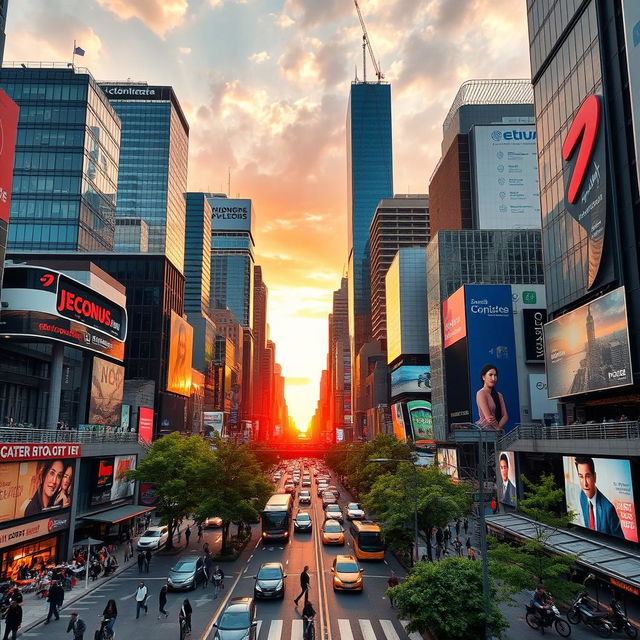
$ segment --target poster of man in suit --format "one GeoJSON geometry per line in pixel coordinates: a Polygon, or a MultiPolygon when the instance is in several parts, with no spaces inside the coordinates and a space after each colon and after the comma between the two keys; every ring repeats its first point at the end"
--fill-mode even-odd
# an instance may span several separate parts
{"type": "Polygon", "coordinates": [[[515,508],[517,500],[516,479],[515,457],[514,452],[508,451],[501,451],[498,455],[498,477],[496,483],[498,501],[503,504],[515,508]]]}

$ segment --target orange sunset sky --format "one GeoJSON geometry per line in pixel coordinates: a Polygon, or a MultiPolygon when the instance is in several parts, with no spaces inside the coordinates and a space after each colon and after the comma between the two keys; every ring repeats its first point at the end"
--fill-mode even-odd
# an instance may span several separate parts
{"type": "MultiPolygon", "coordinates": [[[[327,323],[332,291],[337,288],[347,260],[345,121],[349,88],[356,65],[362,78],[361,30],[352,0],[14,0],[9,4],[5,61],[69,61],[74,39],[86,52],[85,58],[76,58],[76,64],[86,66],[97,80],[130,80],[173,85],[190,124],[189,190],[226,191],[228,166],[231,170],[231,194],[254,199],[257,259],[269,287],[268,321],[287,383],[286,393],[290,411],[299,426],[305,426],[315,409],[320,373],[326,365],[327,323]]],[[[427,192],[429,177],[440,155],[442,123],[460,83],[470,78],[529,77],[529,62],[525,0],[360,0],[374,49],[392,89],[395,192],[427,192]]]]}

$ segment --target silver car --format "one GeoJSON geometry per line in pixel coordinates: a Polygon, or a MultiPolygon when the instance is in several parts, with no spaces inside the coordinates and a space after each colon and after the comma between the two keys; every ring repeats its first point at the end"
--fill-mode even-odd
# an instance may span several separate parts
{"type": "Polygon", "coordinates": [[[169,589],[174,590],[182,590],[195,589],[198,583],[204,580],[204,558],[196,556],[185,556],[178,561],[169,571],[167,582],[169,589]]]}
{"type": "Polygon", "coordinates": [[[257,632],[256,609],[254,599],[250,597],[236,597],[231,599],[227,606],[214,625],[215,634],[213,635],[214,640],[257,640],[257,632]]]}

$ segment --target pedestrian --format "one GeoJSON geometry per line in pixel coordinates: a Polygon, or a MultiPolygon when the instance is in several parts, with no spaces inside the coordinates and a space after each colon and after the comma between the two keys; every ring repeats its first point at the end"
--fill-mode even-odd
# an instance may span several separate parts
{"type": "Polygon", "coordinates": [[[152,555],[150,549],[147,549],[144,554],[145,564],[146,573],[148,574],[149,572],[151,559],[152,555]]]}
{"type": "Polygon", "coordinates": [[[143,551],[138,552],[137,560],[139,572],[139,573],[143,573],[144,568],[145,564],[145,555],[143,551]]]}
{"type": "Polygon", "coordinates": [[[67,634],[72,630],[74,640],[83,640],[84,633],[86,630],[86,625],[83,620],[79,617],[77,612],[72,612],[70,620],[67,629],[67,634]]]}
{"type": "Polygon", "coordinates": [[[62,605],[64,600],[64,588],[54,580],[51,584],[49,588],[47,601],[49,604],[49,608],[45,624],[49,623],[53,615],[57,621],[60,619],[59,613],[59,609],[62,605]]]}
{"type": "Polygon", "coordinates": [[[5,615],[5,631],[3,640],[9,640],[9,636],[11,633],[11,640],[16,640],[18,630],[22,623],[22,608],[17,601],[13,600],[10,603],[5,615]]]}
{"type": "Polygon", "coordinates": [[[469,559],[474,561],[476,560],[476,556],[475,552],[473,548],[469,548],[468,555],[469,553],[469,559]]]}
{"type": "Polygon", "coordinates": [[[205,558],[204,563],[204,569],[205,579],[203,582],[203,588],[207,587],[209,582],[213,580],[212,572],[213,568],[213,559],[209,553],[205,558]]]}
{"type": "Polygon", "coordinates": [[[447,547],[451,537],[451,530],[448,524],[447,526],[444,530],[443,535],[444,533],[444,544],[445,548],[447,547]]]}
{"type": "Polygon", "coordinates": [[[181,623],[183,619],[186,624],[186,633],[191,633],[191,625],[192,607],[188,599],[184,599],[183,604],[180,610],[179,615],[179,620],[181,623]]]}
{"type": "Polygon", "coordinates": [[[303,595],[305,604],[308,602],[308,592],[310,584],[309,567],[308,565],[305,565],[300,577],[301,592],[294,600],[297,607],[298,602],[303,595]]]}
{"type": "Polygon", "coordinates": [[[467,536],[469,523],[467,518],[465,516],[463,523],[463,525],[465,536],[466,534],[467,536]]]}
{"type": "Polygon", "coordinates": [[[468,536],[465,544],[467,551],[468,554],[471,547],[471,538],[469,537],[468,536]]]}
{"type": "Polygon", "coordinates": [[[134,555],[133,541],[129,538],[126,543],[127,546],[129,551],[129,560],[133,559],[134,555]]]}
{"type": "Polygon", "coordinates": [[[217,564],[212,575],[214,586],[214,598],[217,598],[219,591],[224,588],[224,573],[217,564]]]}
{"type": "Polygon", "coordinates": [[[145,518],[145,525],[147,529],[150,525],[151,521],[151,516],[148,512],[145,518]]]}
{"type": "Polygon", "coordinates": [[[458,557],[462,557],[462,544],[458,536],[456,538],[453,543],[454,548],[458,557]]]}
{"type": "Polygon", "coordinates": [[[203,536],[203,528],[201,524],[198,524],[197,531],[198,535],[197,542],[200,543],[202,542],[203,536]]]}
{"type": "Polygon", "coordinates": [[[187,526],[187,528],[185,530],[186,547],[188,547],[191,534],[190,526],[187,526]]]}
{"type": "Polygon", "coordinates": [[[148,596],[148,590],[143,581],[140,581],[138,587],[136,591],[133,595],[136,601],[136,619],[140,618],[139,617],[140,611],[143,607],[145,611],[145,615],[148,614],[148,607],[146,603],[148,596]]]}
{"type": "Polygon", "coordinates": [[[163,614],[167,619],[168,615],[165,609],[167,603],[167,599],[168,585],[164,584],[161,589],[159,595],[159,610],[158,619],[160,619],[163,614]]]}
{"type": "Polygon", "coordinates": [[[116,603],[114,599],[109,599],[107,604],[103,612],[103,617],[102,626],[107,628],[109,632],[113,632],[113,628],[118,614],[117,607],[116,603]]]}
{"type": "Polygon", "coordinates": [[[460,533],[461,522],[459,518],[456,520],[455,527],[456,533],[456,537],[459,537],[460,533]]]}
{"type": "Polygon", "coordinates": [[[439,527],[437,527],[436,532],[436,541],[437,545],[442,545],[444,538],[443,530],[439,527]]]}

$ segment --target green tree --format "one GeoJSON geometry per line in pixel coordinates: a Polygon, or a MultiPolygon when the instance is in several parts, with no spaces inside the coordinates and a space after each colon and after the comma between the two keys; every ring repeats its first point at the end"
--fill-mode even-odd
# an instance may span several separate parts
{"type": "Polygon", "coordinates": [[[184,437],[177,433],[172,433],[154,442],[136,469],[128,472],[128,477],[143,482],[153,483],[157,486],[158,510],[162,519],[169,527],[168,549],[173,546],[173,536],[177,521],[185,517],[196,510],[203,496],[205,483],[210,468],[215,462],[215,457],[208,444],[198,436],[184,437]]]}
{"type": "MultiPolygon", "coordinates": [[[[462,638],[483,638],[486,620],[483,603],[481,563],[459,558],[450,558],[435,563],[421,562],[412,569],[404,582],[388,592],[396,603],[401,617],[409,620],[408,631],[431,632],[440,640],[458,640],[462,638]]],[[[491,602],[488,622],[494,637],[501,637],[508,624],[498,606],[498,591],[492,580],[490,584],[491,602]]]]}
{"type": "Polygon", "coordinates": [[[214,515],[223,519],[221,553],[229,553],[229,530],[232,522],[257,520],[262,509],[274,489],[273,484],[266,479],[259,463],[255,456],[246,445],[238,445],[229,441],[223,441],[219,437],[214,440],[215,446],[214,461],[208,472],[205,495],[199,504],[196,513],[201,520],[214,515]]]}
{"type": "Polygon", "coordinates": [[[490,548],[489,555],[491,572],[498,579],[504,591],[513,594],[525,590],[534,590],[538,584],[542,584],[559,600],[569,601],[580,587],[569,580],[577,558],[572,555],[557,555],[549,551],[549,538],[561,528],[567,528],[573,518],[573,514],[562,511],[564,492],[556,486],[555,477],[551,474],[542,473],[539,483],[530,482],[525,476],[521,476],[525,489],[525,496],[518,504],[519,511],[531,519],[534,527],[533,537],[522,541],[500,541],[493,537],[489,538],[490,548]]]}
{"type": "Polygon", "coordinates": [[[246,444],[247,449],[254,455],[262,470],[265,473],[278,464],[279,458],[277,450],[267,446],[263,443],[251,441],[246,444]]]}

